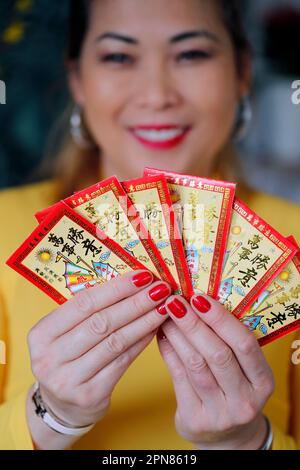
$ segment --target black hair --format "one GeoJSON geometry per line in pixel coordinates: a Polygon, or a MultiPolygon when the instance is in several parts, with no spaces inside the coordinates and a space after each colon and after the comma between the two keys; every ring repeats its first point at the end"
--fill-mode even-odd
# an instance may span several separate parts
{"type": "Polygon", "coordinates": [[[69,0],[70,7],[69,20],[69,38],[68,43],[67,58],[73,60],[79,59],[83,42],[87,31],[88,30],[89,16],[90,0],[69,0]]]}
{"type": "Polygon", "coordinates": [[[245,55],[252,56],[252,50],[247,34],[242,14],[242,6],[246,3],[242,0],[217,0],[223,22],[229,34],[234,48],[236,59],[237,67],[239,72],[242,73],[244,60],[245,55]]]}
{"type": "MultiPolygon", "coordinates": [[[[250,54],[251,50],[246,33],[242,16],[242,6],[244,2],[241,0],[216,0],[224,24],[230,36],[235,52],[238,70],[241,71],[243,64],[243,58],[245,54],[250,54]]],[[[80,56],[82,45],[88,28],[89,18],[89,12],[91,0],[70,0],[70,12],[69,41],[68,45],[67,58],[73,60],[77,60],[80,56]]]]}

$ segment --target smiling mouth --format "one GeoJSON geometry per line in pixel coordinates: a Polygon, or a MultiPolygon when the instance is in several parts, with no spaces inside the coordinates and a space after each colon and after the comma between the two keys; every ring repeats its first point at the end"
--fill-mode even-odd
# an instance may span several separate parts
{"type": "Polygon", "coordinates": [[[163,148],[167,149],[179,144],[183,141],[190,129],[190,126],[186,126],[182,127],[170,125],[166,125],[164,126],[146,126],[134,127],[129,129],[132,135],[142,144],[152,148],[163,149],[163,148]]]}

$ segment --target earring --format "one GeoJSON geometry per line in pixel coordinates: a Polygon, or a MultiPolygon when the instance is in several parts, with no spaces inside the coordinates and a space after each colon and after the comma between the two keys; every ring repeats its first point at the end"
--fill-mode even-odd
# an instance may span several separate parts
{"type": "Polygon", "coordinates": [[[235,143],[244,139],[247,134],[248,133],[253,116],[251,101],[248,95],[241,99],[238,109],[236,123],[233,135],[235,143]]]}
{"type": "Polygon", "coordinates": [[[70,133],[75,143],[81,148],[85,149],[94,147],[92,141],[88,137],[86,132],[83,128],[82,123],[82,111],[81,107],[77,104],[75,104],[72,111],[70,118],[70,133]]]}

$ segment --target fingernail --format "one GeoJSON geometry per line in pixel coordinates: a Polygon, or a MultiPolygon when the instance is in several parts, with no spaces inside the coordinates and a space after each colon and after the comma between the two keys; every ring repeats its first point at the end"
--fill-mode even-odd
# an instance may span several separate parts
{"type": "Polygon", "coordinates": [[[166,305],[165,307],[165,302],[161,303],[158,307],[157,305],[156,310],[160,315],[165,315],[167,314],[166,305]]]}
{"type": "Polygon", "coordinates": [[[199,295],[195,297],[193,297],[192,302],[193,306],[201,313],[206,313],[211,309],[211,305],[210,302],[204,297],[199,295]]]}
{"type": "Polygon", "coordinates": [[[144,272],[143,272],[136,274],[132,277],[132,281],[133,283],[136,287],[140,287],[148,285],[153,279],[153,277],[151,273],[146,271],[144,272]]]}
{"type": "Polygon", "coordinates": [[[169,287],[165,284],[158,284],[149,291],[149,296],[153,302],[154,300],[155,302],[163,299],[170,295],[170,291],[169,287]]]}
{"type": "Polygon", "coordinates": [[[176,298],[173,300],[167,305],[170,310],[175,316],[177,318],[182,318],[186,315],[187,311],[187,310],[186,306],[178,299],[176,298]]]}
{"type": "Polygon", "coordinates": [[[167,340],[167,339],[161,327],[160,327],[157,332],[157,335],[159,339],[164,341],[167,340]]]}

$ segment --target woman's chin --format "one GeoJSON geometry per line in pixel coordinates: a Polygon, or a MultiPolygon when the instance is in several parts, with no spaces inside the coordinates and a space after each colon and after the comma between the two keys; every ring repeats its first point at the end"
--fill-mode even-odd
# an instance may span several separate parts
{"type": "Polygon", "coordinates": [[[131,159],[131,167],[134,172],[141,171],[146,167],[153,167],[160,168],[166,170],[170,170],[177,171],[177,169],[182,169],[188,168],[192,166],[190,161],[182,157],[187,154],[183,150],[180,152],[156,152],[150,155],[148,154],[144,156],[139,153],[138,158],[131,159]]]}

